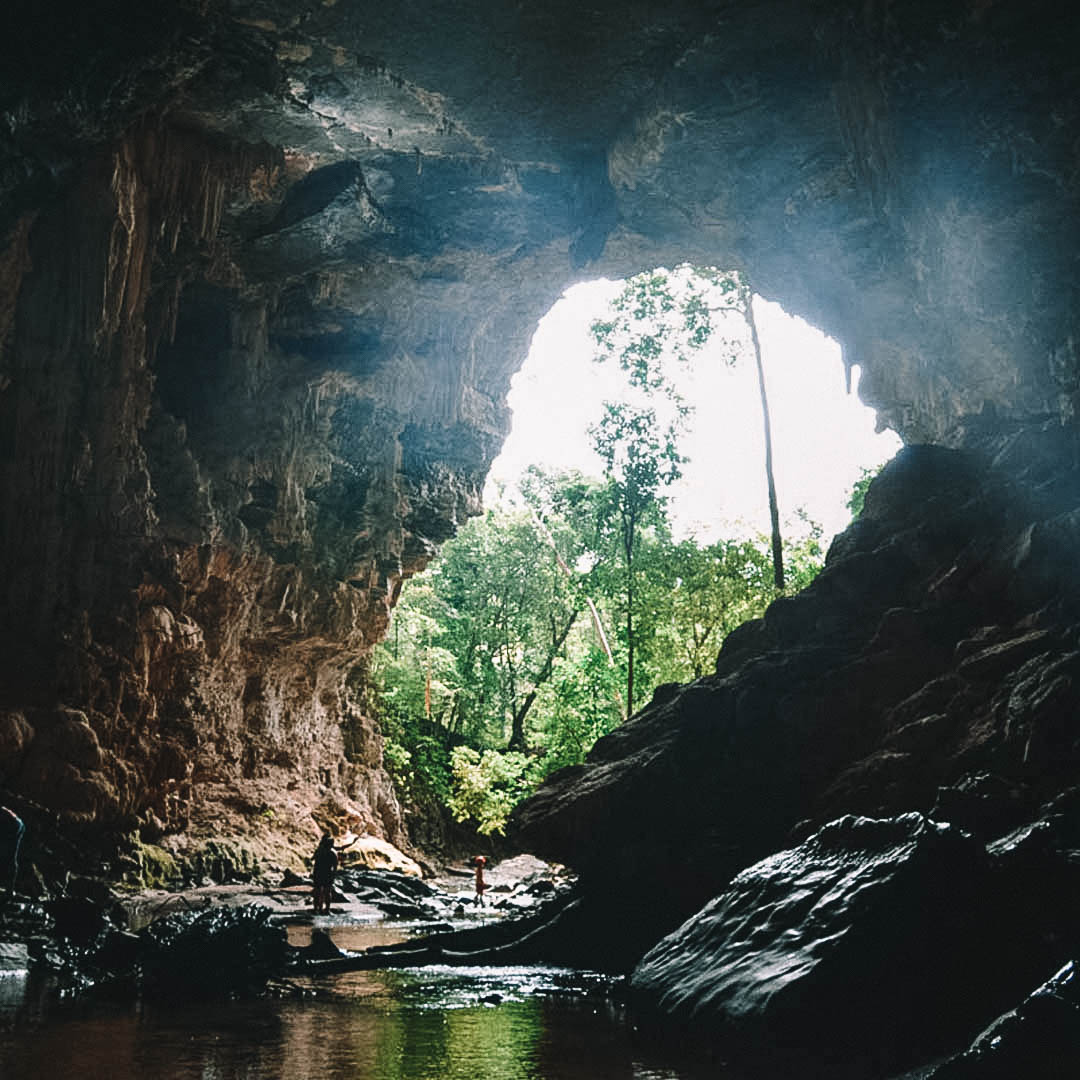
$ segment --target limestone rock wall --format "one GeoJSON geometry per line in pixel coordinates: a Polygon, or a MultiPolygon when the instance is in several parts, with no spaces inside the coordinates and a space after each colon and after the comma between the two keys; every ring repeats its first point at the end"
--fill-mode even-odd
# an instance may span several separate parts
{"type": "Polygon", "coordinates": [[[83,821],[155,835],[241,834],[270,853],[335,820],[401,840],[400,812],[380,763],[379,733],[361,707],[365,661],[401,585],[478,506],[484,473],[509,425],[504,395],[538,319],[571,281],[691,260],[747,270],[758,290],[836,336],[863,370],[862,393],[906,439],[969,446],[983,437],[1072,424],[1077,386],[1077,67],[1074,33],[1050,3],[652,2],[411,4],[407,10],[322,0],[177,0],[159,5],[99,1],[23,11],[3,41],[0,114],[0,768],[5,784],[83,821]]]}

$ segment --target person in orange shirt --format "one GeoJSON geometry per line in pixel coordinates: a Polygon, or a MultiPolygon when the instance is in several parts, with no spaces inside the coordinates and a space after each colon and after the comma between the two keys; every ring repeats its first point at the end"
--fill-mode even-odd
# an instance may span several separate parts
{"type": "Polygon", "coordinates": [[[483,873],[486,862],[486,857],[479,855],[474,858],[475,870],[475,894],[474,904],[483,905],[483,895],[488,887],[484,880],[483,873]]]}

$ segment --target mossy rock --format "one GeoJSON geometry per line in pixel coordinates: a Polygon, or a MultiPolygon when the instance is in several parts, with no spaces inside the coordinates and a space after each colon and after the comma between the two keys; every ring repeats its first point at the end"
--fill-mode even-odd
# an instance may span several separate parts
{"type": "Polygon", "coordinates": [[[259,858],[246,846],[226,841],[208,841],[199,848],[189,853],[185,861],[185,870],[188,876],[197,880],[209,879],[218,883],[250,882],[261,875],[262,870],[259,858]]]}
{"type": "Polygon", "coordinates": [[[140,844],[136,851],[142,886],[148,888],[163,888],[178,884],[182,878],[181,868],[172,854],[159,846],[151,844],[140,844]]]}

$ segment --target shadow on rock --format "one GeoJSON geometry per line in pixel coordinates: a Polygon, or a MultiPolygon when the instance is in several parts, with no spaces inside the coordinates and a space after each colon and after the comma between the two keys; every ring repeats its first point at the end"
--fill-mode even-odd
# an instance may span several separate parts
{"type": "Polygon", "coordinates": [[[1000,962],[1015,951],[1001,946],[1015,930],[1009,898],[998,902],[999,873],[983,845],[959,829],[912,812],[892,819],[842,818],[822,828],[797,848],[777,853],[740,873],[723,893],[644,956],[631,978],[632,998],[640,1012],[709,1033],[722,1044],[753,1049],[814,1050],[820,1061],[872,1060],[877,1068],[907,1065],[953,1047],[962,1036],[1015,1000],[1016,964],[1000,962]]]}

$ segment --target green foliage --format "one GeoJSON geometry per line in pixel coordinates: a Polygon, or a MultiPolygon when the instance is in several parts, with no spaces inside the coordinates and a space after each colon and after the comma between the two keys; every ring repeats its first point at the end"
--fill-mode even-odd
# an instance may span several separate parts
{"type": "Polygon", "coordinates": [[[491,749],[480,752],[468,746],[459,746],[452,751],[451,760],[454,784],[448,804],[457,821],[474,821],[481,835],[502,834],[513,806],[532,790],[536,781],[534,765],[525,754],[509,751],[504,753],[491,749]]]}
{"type": "MultiPolygon", "coordinates": [[[[377,710],[384,736],[384,760],[401,798],[415,810],[441,805],[485,832],[500,832],[513,805],[552,770],[581,762],[595,741],[620,723],[629,661],[628,624],[637,630],[636,685],[641,701],[660,683],[693,679],[711,671],[723,638],[744,620],[761,615],[771,598],[769,541],[764,537],[704,544],[672,538],[661,499],[642,512],[635,538],[635,591],[626,593],[622,537],[612,513],[612,485],[573,473],[552,475],[534,467],[522,482],[524,507],[493,510],[467,524],[428,571],[405,585],[387,640],[377,648],[373,672],[377,710]],[[613,655],[609,661],[588,604],[591,600],[613,655]],[[515,718],[520,719],[522,743],[511,747],[515,718]]],[[[786,549],[794,588],[806,583],[821,565],[820,530],[806,524],[804,539],[786,549]]]]}
{"type": "MultiPolygon", "coordinates": [[[[660,683],[694,679],[711,671],[724,637],[745,620],[759,616],[776,593],[780,525],[774,516],[774,544],[766,537],[706,545],[671,538],[665,493],[685,463],[679,445],[691,409],[677,392],[671,369],[705,347],[720,345],[719,362],[731,364],[755,341],[748,283],[736,274],[682,267],[632,277],[613,303],[609,317],[591,324],[599,359],[617,362],[637,399],[607,403],[589,434],[606,470],[603,480],[530,468],[521,483],[521,504],[490,510],[461,529],[426,573],[405,585],[387,642],[377,650],[375,670],[387,765],[403,798],[414,805],[435,801],[484,833],[501,832],[512,806],[547,773],[582,761],[592,745],[660,683]]],[[[801,541],[784,545],[791,591],[807,583],[821,565],[820,530],[805,522],[801,541]]]]}
{"type": "Polygon", "coordinates": [[[647,391],[666,392],[670,384],[665,374],[664,361],[684,363],[710,342],[724,344],[725,362],[733,364],[744,343],[745,328],[740,319],[734,320],[725,317],[739,312],[745,300],[746,285],[737,273],[683,265],[672,271],[659,269],[629,278],[611,305],[610,318],[593,320],[589,329],[598,348],[597,360],[603,362],[613,358],[628,375],[631,385],[647,391]]]}
{"type": "Polygon", "coordinates": [[[854,483],[846,504],[852,515],[853,520],[860,516],[863,509],[866,493],[870,484],[884,466],[870,467],[863,466],[860,475],[854,483]]]}
{"type": "Polygon", "coordinates": [[[605,653],[594,644],[587,644],[578,655],[559,658],[551,680],[544,691],[539,710],[543,721],[535,737],[544,776],[560,768],[582,763],[595,741],[615,728],[621,719],[615,704],[624,675],[621,668],[609,662],[605,653]]]}

